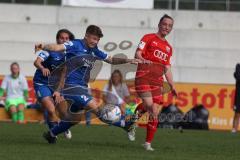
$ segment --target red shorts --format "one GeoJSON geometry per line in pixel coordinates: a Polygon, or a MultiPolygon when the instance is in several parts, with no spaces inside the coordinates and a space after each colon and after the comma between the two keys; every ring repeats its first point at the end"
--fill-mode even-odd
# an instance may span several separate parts
{"type": "Polygon", "coordinates": [[[138,67],[136,74],[135,83],[135,89],[138,95],[142,98],[145,96],[152,97],[154,103],[161,104],[163,103],[163,78],[165,67],[164,65],[158,64],[139,64],[138,67]]]}
{"type": "Polygon", "coordinates": [[[137,78],[139,79],[135,79],[135,89],[137,93],[140,97],[140,98],[147,97],[152,97],[154,103],[161,104],[163,103],[163,81],[159,81],[159,79],[157,83],[157,80],[152,81],[148,79],[148,80],[141,78],[137,78]]]}

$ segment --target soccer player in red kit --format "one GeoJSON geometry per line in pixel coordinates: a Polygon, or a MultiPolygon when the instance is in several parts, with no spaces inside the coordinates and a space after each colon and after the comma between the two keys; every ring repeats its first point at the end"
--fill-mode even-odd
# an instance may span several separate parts
{"type": "MultiPolygon", "coordinates": [[[[135,81],[135,85],[136,91],[142,100],[142,103],[137,107],[136,112],[138,113],[149,112],[149,119],[147,125],[147,131],[146,140],[143,145],[146,150],[152,151],[154,150],[151,146],[152,141],[158,125],[158,116],[162,102],[162,96],[164,92],[163,81],[163,75],[164,75],[170,87],[171,92],[175,96],[177,96],[177,93],[175,89],[172,76],[170,59],[172,55],[172,48],[165,38],[171,31],[174,23],[173,18],[165,14],[160,20],[158,27],[158,32],[144,35],[139,44],[134,57],[141,60],[145,63],[141,64],[138,64],[135,81]]],[[[135,131],[133,126],[133,129],[130,129],[128,135],[130,140],[135,141],[135,131]]]]}

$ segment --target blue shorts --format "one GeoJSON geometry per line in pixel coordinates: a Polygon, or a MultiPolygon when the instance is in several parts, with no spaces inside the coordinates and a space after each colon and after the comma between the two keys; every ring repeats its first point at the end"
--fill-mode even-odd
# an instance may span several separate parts
{"type": "Polygon", "coordinates": [[[34,84],[34,88],[36,96],[38,100],[39,101],[40,101],[44,98],[47,97],[51,97],[53,95],[53,91],[49,86],[40,84],[34,84]]]}
{"type": "Polygon", "coordinates": [[[90,94],[89,92],[89,88],[80,86],[76,86],[68,89],[63,89],[65,90],[60,93],[64,96],[65,101],[66,100],[71,101],[71,105],[70,110],[73,112],[77,112],[86,108],[88,104],[93,98],[90,94]]]}

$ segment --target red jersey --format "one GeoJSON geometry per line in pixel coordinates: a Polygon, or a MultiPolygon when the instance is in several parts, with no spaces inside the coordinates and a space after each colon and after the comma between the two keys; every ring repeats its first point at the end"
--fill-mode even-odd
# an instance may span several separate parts
{"type": "Polygon", "coordinates": [[[164,65],[170,65],[170,59],[172,55],[172,48],[170,44],[165,40],[165,41],[161,39],[154,33],[150,34],[148,34],[143,37],[140,42],[137,48],[143,52],[142,57],[147,60],[149,60],[153,62],[160,63],[164,65]]]}
{"type": "Polygon", "coordinates": [[[154,62],[153,64],[138,64],[138,68],[136,73],[135,84],[136,92],[141,95],[142,93],[147,92],[151,92],[152,98],[153,96],[153,101],[159,104],[162,102],[162,93],[164,92],[163,81],[163,77],[166,65],[171,65],[170,61],[172,54],[172,48],[170,44],[165,40],[160,39],[155,33],[151,33],[153,34],[146,34],[141,40],[138,46],[138,50],[142,50],[142,57],[147,60],[154,62]]]}
{"type": "Polygon", "coordinates": [[[172,54],[172,48],[168,42],[161,39],[154,33],[150,34],[148,34],[143,37],[140,42],[137,49],[142,51],[142,57],[147,60],[154,62],[153,64],[139,64],[138,66],[137,77],[140,78],[140,77],[150,79],[148,78],[154,79],[157,81],[161,80],[162,82],[163,78],[162,77],[164,73],[166,64],[167,65],[171,65],[170,61],[172,54]]]}

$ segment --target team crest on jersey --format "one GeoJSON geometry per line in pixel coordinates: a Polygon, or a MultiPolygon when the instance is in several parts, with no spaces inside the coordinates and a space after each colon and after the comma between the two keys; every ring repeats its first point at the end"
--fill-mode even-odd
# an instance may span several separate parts
{"type": "Polygon", "coordinates": [[[142,41],[141,41],[138,46],[138,48],[142,50],[143,49],[144,49],[146,43],[142,41]]]}
{"type": "Polygon", "coordinates": [[[166,46],[166,50],[169,54],[170,51],[170,47],[168,46],[166,46]]]}
{"type": "Polygon", "coordinates": [[[73,42],[69,41],[67,42],[65,42],[64,45],[66,45],[73,46],[73,42]]]}

